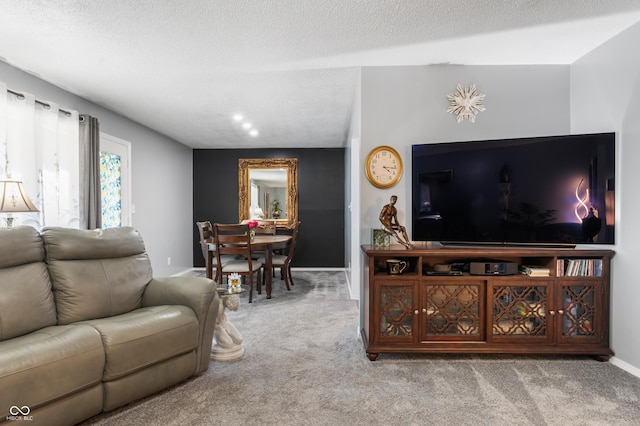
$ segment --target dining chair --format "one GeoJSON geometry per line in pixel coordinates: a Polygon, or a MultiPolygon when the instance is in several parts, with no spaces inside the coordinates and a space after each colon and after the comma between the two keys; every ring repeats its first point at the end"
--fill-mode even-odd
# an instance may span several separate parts
{"type": "MultiPolygon", "coordinates": [[[[299,221],[293,229],[291,242],[288,248],[288,252],[286,255],[276,254],[272,255],[272,269],[280,268],[281,274],[281,279],[284,280],[287,290],[291,290],[290,286],[294,285],[291,273],[291,262],[293,258],[297,241],[299,229],[301,222],[299,221]]],[[[266,259],[262,256],[259,260],[263,269],[265,268],[266,259]]],[[[267,272],[263,272],[263,283],[264,281],[264,276],[267,272]]]]}
{"type": "MultiPolygon", "coordinates": [[[[213,258],[215,255],[215,244],[214,231],[210,221],[198,221],[196,224],[199,231],[201,248],[203,256],[205,260],[205,270],[207,270],[209,261],[208,254],[210,250],[214,252],[213,258]]],[[[222,264],[226,264],[230,261],[239,259],[235,256],[231,255],[226,255],[221,257],[222,264]]],[[[215,276],[214,281],[219,282],[220,281],[219,270],[217,267],[217,261],[216,261],[215,270],[215,276]]]]}
{"type": "MultiPolygon", "coordinates": [[[[208,254],[210,244],[214,244],[214,233],[213,228],[210,221],[197,221],[196,224],[198,228],[199,232],[200,240],[199,240],[201,247],[202,253],[205,260],[205,267],[208,268],[209,259],[208,254]]],[[[217,269],[216,272],[217,275],[217,269]]]]}
{"type": "Polygon", "coordinates": [[[259,220],[258,225],[255,229],[255,233],[257,234],[270,235],[276,235],[276,222],[271,220],[259,220]]]}
{"type": "Polygon", "coordinates": [[[217,283],[222,284],[223,277],[232,273],[236,273],[249,280],[249,303],[252,303],[253,287],[253,274],[257,274],[258,293],[261,293],[261,273],[262,263],[251,258],[251,244],[248,224],[220,224],[216,223],[214,226],[214,233],[216,248],[216,257],[220,274],[220,279],[217,283]],[[223,256],[236,256],[239,258],[223,263],[222,261],[223,256]]]}

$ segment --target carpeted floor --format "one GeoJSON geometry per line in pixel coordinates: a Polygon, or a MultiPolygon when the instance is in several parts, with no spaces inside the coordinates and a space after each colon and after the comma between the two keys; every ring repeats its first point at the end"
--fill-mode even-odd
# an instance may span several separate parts
{"type": "Polygon", "coordinates": [[[358,313],[355,301],[349,300],[344,272],[305,272],[293,270],[295,285],[290,293],[276,278],[272,300],[254,294],[254,303],[248,304],[248,294],[243,294],[239,312],[227,312],[227,316],[243,335],[245,354],[240,360],[228,362],[212,362],[207,372],[152,397],[87,421],[87,425],[305,425],[639,425],[640,421],[640,379],[610,364],[583,357],[382,355],[375,363],[368,360],[358,336],[358,313]]]}

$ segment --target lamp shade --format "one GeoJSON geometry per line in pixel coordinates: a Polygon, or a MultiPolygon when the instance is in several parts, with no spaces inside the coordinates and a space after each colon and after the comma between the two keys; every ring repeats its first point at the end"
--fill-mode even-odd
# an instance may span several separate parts
{"type": "Polygon", "coordinates": [[[31,201],[24,189],[21,181],[13,180],[0,180],[0,212],[8,213],[19,212],[37,212],[39,211],[31,201]]]}

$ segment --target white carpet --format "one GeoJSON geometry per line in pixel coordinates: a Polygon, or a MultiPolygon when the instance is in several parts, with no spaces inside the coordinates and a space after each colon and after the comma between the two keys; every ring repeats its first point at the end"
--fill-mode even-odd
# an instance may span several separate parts
{"type": "Polygon", "coordinates": [[[245,292],[238,312],[227,312],[228,317],[244,336],[245,355],[240,360],[229,362],[212,362],[207,372],[175,387],[122,409],[93,418],[84,424],[109,425],[137,424],[154,425],[504,425],[637,425],[640,421],[640,379],[610,364],[583,357],[556,357],[437,355],[383,355],[375,362],[369,361],[357,336],[358,314],[355,301],[349,300],[344,272],[303,272],[294,270],[295,287],[288,293],[279,279],[274,280],[273,300],[254,294],[254,302],[248,305],[245,292]]]}

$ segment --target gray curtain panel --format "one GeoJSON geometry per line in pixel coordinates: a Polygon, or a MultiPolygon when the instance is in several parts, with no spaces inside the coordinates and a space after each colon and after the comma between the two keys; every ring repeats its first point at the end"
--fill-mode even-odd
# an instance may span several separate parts
{"type": "Polygon", "coordinates": [[[80,114],[80,121],[80,229],[90,229],[101,228],[101,195],[100,172],[100,143],[99,124],[98,119],[86,114],[80,114]]]}

